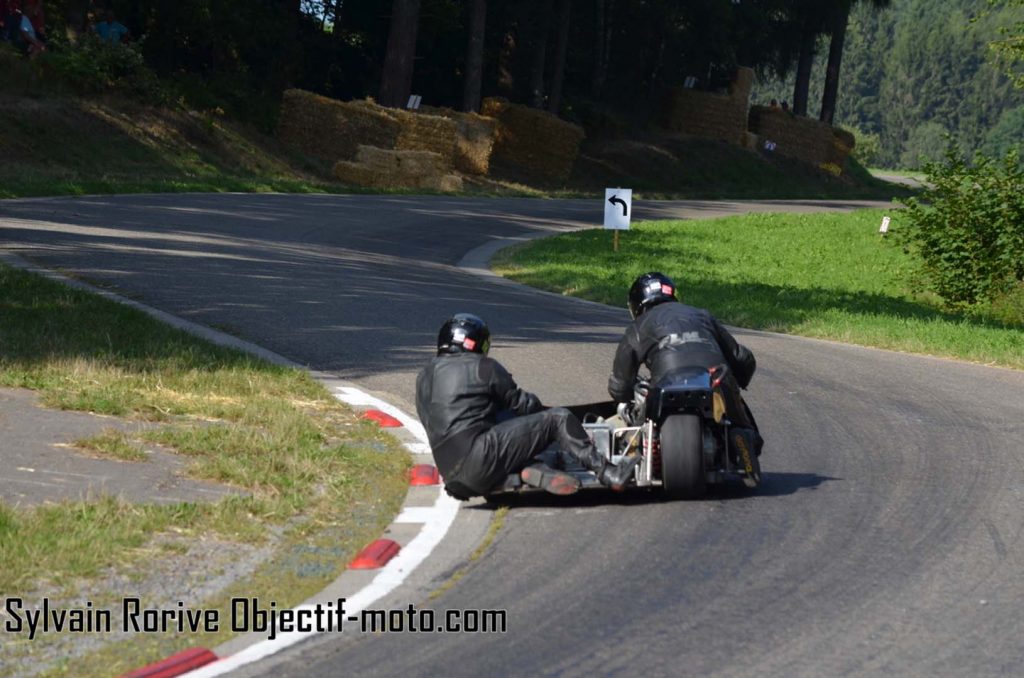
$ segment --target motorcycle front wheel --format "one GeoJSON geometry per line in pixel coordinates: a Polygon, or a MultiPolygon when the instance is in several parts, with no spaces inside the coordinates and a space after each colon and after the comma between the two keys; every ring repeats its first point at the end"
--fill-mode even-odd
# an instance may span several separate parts
{"type": "Polygon", "coordinates": [[[681,499],[694,499],[702,497],[706,488],[700,417],[696,415],[686,414],[668,416],[660,428],[660,447],[663,487],[666,493],[671,497],[681,499]]]}

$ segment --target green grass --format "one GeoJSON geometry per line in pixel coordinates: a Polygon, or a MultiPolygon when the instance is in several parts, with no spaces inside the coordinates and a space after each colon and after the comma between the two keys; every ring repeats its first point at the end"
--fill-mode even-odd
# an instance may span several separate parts
{"type": "MultiPolygon", "coordinates": [[[[188,457],[188,475],[233,485],[244,492],[213,503],[164,505],[132,504],[107,496],[29,508],[0,505],[0,590],[10,594],[73,586],[88,591],[89,581],[107,570],[145,572],[146,559],[155,555],[147,546],[157,534],[193,539],[209,536],[246,543],[264,543],[271,527],[281,534],[280,549],[319,544],[330,550],[329,564],[307,577],[281,570],[290,560],[277,555],[251,579],[236,584],[249,595],[266,595],[284,606],[300,601],[333,579],[358,549],[380,534],[395,513],[407,488],[408,455],[395,440],[336,400],[304,371],[278,367],[233,350],[215,346],[155,321],[139,311],[0,264],[0,386],[34,388],[46,406],[146,420],[154,424],[131,437],[161,444],[188,457]]],[[[130,456],[139,446],[122,435],[110,433],[79,443],[103,453],[130,456]]],[[[173,635],[158,642],[181,648],[194,641],[173,635]]]]}
{"type": "MultiPolygon", "coordinates": [[[[931,297],[912,294],[912,282],[918,271],[916,262],[889,238],[877,234],[883,211],[867,210],[841,214],[758,214],[707,221],[648,222],[634,225],[634,230],[622,234],[621,252],[612,253],[610,231],[593,230],[571,233],[532,242],[499,253],[492,264],[496,271],[514,280],[548,290],[623,306],[627,288],[636,275],[649,270],[660,270],[676,279],[684,302],[708,308],[723,321],[736,326],[809,336],[915,353],[957,358],[981,363],[1024,368],[1024,317],[1008,323],[982,318],[973,318],[942,311],[931,297]]],[[[886,212],[893,217],[892,230],[900,229],[899,212],[886,212]]]]}
{"type": "Polygon", "coordinates": [[[102,458],[107,458],[125,461],[144,461],[147,457],[145,451],[138,446],[126,433],[115,429],[106,429],[99,434],[88,438],[76,440],[72,443],[73,447],[88,451],[102,458]]]}

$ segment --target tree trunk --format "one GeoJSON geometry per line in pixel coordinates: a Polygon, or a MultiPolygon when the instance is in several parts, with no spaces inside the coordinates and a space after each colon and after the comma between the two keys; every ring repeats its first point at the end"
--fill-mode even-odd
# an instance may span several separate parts
{"type": "Polygon", "coordinates": [[[414,64],[420,0],[393,0],[391,21],[381,85],[378,100],[381,105],[398,108],[405,107],[411,92],[414,64]]]}
{"type": "Polygon", "coordinates": [[[802,33],[794,88],[792,112],[796,115],[806,116],[809,96],[810,81],[814,55],[814,49],[817,35],[815,31],[805,26],[802,33]]]}
{"type": "Polygon", "coordinates": [[[820,116],[820,120],[831,125],[833,122],[837,101],[841,63],[851,5],[850,0],[843,0],[836,10],[831,33],[831,38],[820,116]]]}
{"type": "Polygon", "coordinates": [[[483,71],[483,50],[485,34],[486,16],[486,0],[472,0],[469,27],[463,102],[463,111],[478,112],[481,104],[482,77],[483,71]]]}
{"type": "Polygon", "coordinates": [[[552,79],[551,93],[548,104],[548,110],[557,116],[560,111],[563,88],[568,44],[571,13],[571,0],[560,0],[559,27],[558,40],[556,50],[556,60],[554,73],[552,79]]]}
{"type": "Polygon", "coordinates": [[[333,7],[332,30],[332,38],[337,42],[341,40],[342,33],[341,28],[343,24],[343,12],[344,0],[335,0],[333,7]]]}
{"type": "Polygon", "coordinates": [[[553,5],[553,0],[541,0],[540,7],[541,14],[537,41],[534,47],[534,55],[531,69],[530,92],[531,106],[538,108],[544,108],[544,81],[547,45],[550,28],[553,5]]]}
{"type": "Polygon", "coordinates": [[[594,72],[592,78],[592,95],[599,99],[603,90],[607,75],[610,58],[610,45],[612,34],[611,20],[613,15],[614,0],[596,0],[597,26],[595,45],[596,58],[594,72]]]}

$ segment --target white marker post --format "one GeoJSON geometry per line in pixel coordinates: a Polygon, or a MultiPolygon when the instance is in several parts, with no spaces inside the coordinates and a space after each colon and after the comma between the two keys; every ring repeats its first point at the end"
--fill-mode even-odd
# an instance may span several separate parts
{"type": "Polygon", "coordinates": [[[879,232],[883,237],[887,234],[889,228],[890,222],[890,216],[884,216],[882,220],[879,232]]]}
{"type": "Polygon", "coordinates": [[[632,211],[631,205],[632,199],[632,189],[608,188],[605,193],[604,210],[604,228],[614,230],[613,249],[616,253],[619,248],[619,230],[629,230],[632,211]]]}

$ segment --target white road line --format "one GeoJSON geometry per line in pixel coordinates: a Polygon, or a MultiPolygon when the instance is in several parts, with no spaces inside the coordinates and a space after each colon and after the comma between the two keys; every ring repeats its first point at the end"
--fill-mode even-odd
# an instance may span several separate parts
{"type": "Polygon", "coordinates": [[[364,392],[354,387],[337,387],[335,395],[339,399],[348,404],[356,406],[367,406],[376,408],[398,419],[403,425],[409,431],[424,444],[428,443],[425,430],[418,420],[406,414],[396,407],[364,392]]]}
{"type": "MultiPolygon", "coordinates": [[[[439,490],[438,497],[432,507],[406,507],[394,522],[424,524],[420,531],[376,576],[367,586],[345,599],[346,614],[357,614],[398,587],[432,552],[446,534],[457,514],[460,503],[439,490]]],[[[222,675],[243,666],[263,659],[316,634],[316,632],[280,633],[274,640],[265,640],[252,645],[230,656],[186,674],[193,678],[203,678],[222,675]]],[[[419,422],[395,407],[353,387],[338,387],[335,394],[338,399],[351,405],[374,407],[398,419],[421,443],[405,443],[410,450],[427,445],[425,431],[419,422]]],[[[303,605],[296,610],[315,609],[313,605],[303,605]]]]}
{"type": "Polygon", "coordinates": [[[411,453],[416,454],[431,454],[431,449],[428,443],[406,443],[405,445],[407,449],[409,449],[411,453]]]}
{"type": "Polygon", "coordinates": [[[395,523],[430,523],[435,517],[436,511],[436,507],[417,506],[419,507],[405,507],[402,511],[394,520],[395,523]]]}

